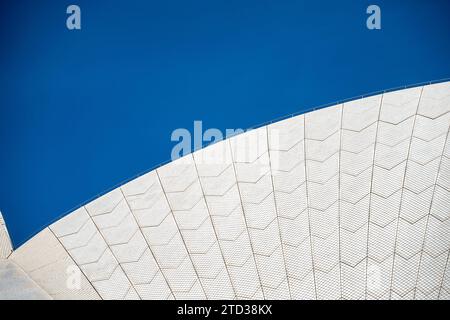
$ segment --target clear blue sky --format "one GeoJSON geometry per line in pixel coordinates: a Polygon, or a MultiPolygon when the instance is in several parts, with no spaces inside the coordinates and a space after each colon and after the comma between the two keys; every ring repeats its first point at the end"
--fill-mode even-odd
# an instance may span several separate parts
{"type": "Polygon", "coordinates": [[[177,128],[192,128],[194,120],[202,120],[204,127],[227,128],[245,128],[294,112],[357,95],[407,84],[450,77],[450,2],[437,0],[341,1],[226,0],[158,1],[110,0],[32,1],[1,1],[0,8],[0,207],[16,247],[62,215],[118,184],[168,159],[174,143],[170,141],[171,132],[177,128]],[[80,5],[82,12],[82,31],[70,31],[65,28],[66,8],[70,4],[80,5]],[[369,31],[366,27],[366,9],[369,4],[378,4],[382,11],[382,31],[369,31]]]}

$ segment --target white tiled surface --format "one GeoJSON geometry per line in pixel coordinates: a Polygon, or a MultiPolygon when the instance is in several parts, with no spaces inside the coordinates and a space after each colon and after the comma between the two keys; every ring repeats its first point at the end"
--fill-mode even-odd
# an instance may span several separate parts
{"type": "Polygon", "coordinates": [[[450,299],[450,137],[450,82],[402,90],[349,102],[291,118],[239,135],[196,152],[142,176],[99,198],[50,226],[12,254],[11,258],[54,298],[109,299],[450,299]],[[64,273],[72,263],[81,269],[81,288],[77,291],[67,289],[64,273]]]}
{"type": "Polygon", "coordinates": [[[49,300],[52,298],[41,288],[18,266],[13,261],[6,259],[0,259],[0,300],[49,300]]]}
{"type": "Polygon", "coordinates": [[[12,250],[11,242],[8,234],[4,220],[0,211],[0,259],[4,259],[8,257],[11,254],[12,250]]]}
{"type": "Polygon", "coordinates": [[[69,255],[62,245],[50,230],[47,228],[33,238],[22,246],[11,255],[10,259],[22,268],[29,276],[33,280],[54,299],[100,299],[98,294],[74,261],[69,255]],[[79,275],[79,287],[70,285],[69,276],[75,272],[79,275]]]}

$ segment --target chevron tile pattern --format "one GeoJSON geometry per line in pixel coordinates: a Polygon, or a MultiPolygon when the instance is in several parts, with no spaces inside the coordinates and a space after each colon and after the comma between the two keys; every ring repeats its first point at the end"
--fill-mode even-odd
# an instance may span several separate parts
{"type": "MultiPolygon", "coordinates": [[[[9,257],[54,299],[407,299],[450,299],[450,82],[396,91],[352,101],[297,116],[232,137],[172,162],[133,180],[82,207],[48,227],[9,257]],[[78,286],[74,289],[68,287],[68,270],[78,275],[78,286]]],[[[2,241],[2,256],[6,252],[2,241]]]]}

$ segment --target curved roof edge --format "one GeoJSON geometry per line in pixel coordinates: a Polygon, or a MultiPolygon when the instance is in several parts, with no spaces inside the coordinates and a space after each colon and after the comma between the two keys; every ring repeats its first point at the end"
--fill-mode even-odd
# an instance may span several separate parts
{"type": "MultiPolygon", "coordinates": [[[[301,111],[288,114],[260,124],[248,128],[245,130],[253,130],[291,118],[319,110],[354,101],[382,94],[413,88],[421,87],[429,85],[450,82],[450,78],[443,78],[441,79],[433,80],[385,89],[351,97],[309,108],[306,108],[301,111]]],[[[172,158],[155,165],[150,168],[114,185],[107,189],[97,194],[78,205],[71,208],[50,221],[34,232],[25,240],[17,244],[17,247],[11,240],[10,242],[13,250],[17,249],[35,236],[47,227],[58,221],[76,210],[120,187],[135,179],[164,166],[172,162],[172,158]]],[[[188,154],[180,158],[182,158],[216,143],[227,140],[243,133],[237,133],[237,134],[222,140],[212,142],[212,143],[204,145],[201,149],[195,150],[188,154]]],[[[5,229],[7,229],[7,224],[5,220],[5,229]]]]}

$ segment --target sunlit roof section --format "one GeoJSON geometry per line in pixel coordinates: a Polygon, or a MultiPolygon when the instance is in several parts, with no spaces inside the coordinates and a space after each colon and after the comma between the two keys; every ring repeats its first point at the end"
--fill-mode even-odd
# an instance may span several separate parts
{"type": "MultiPolygon", "coordinates": [[[[87,204],[48,227],[15,251],[9,258],[19,266],[54,299],[450,299],[450,81],[385,93],[336,105],[286,119],[224,140],[172,162],[137,178],[87,204]]],[[[0,232],[2,258],[9,256],[6,230],[0,232]]]]}

